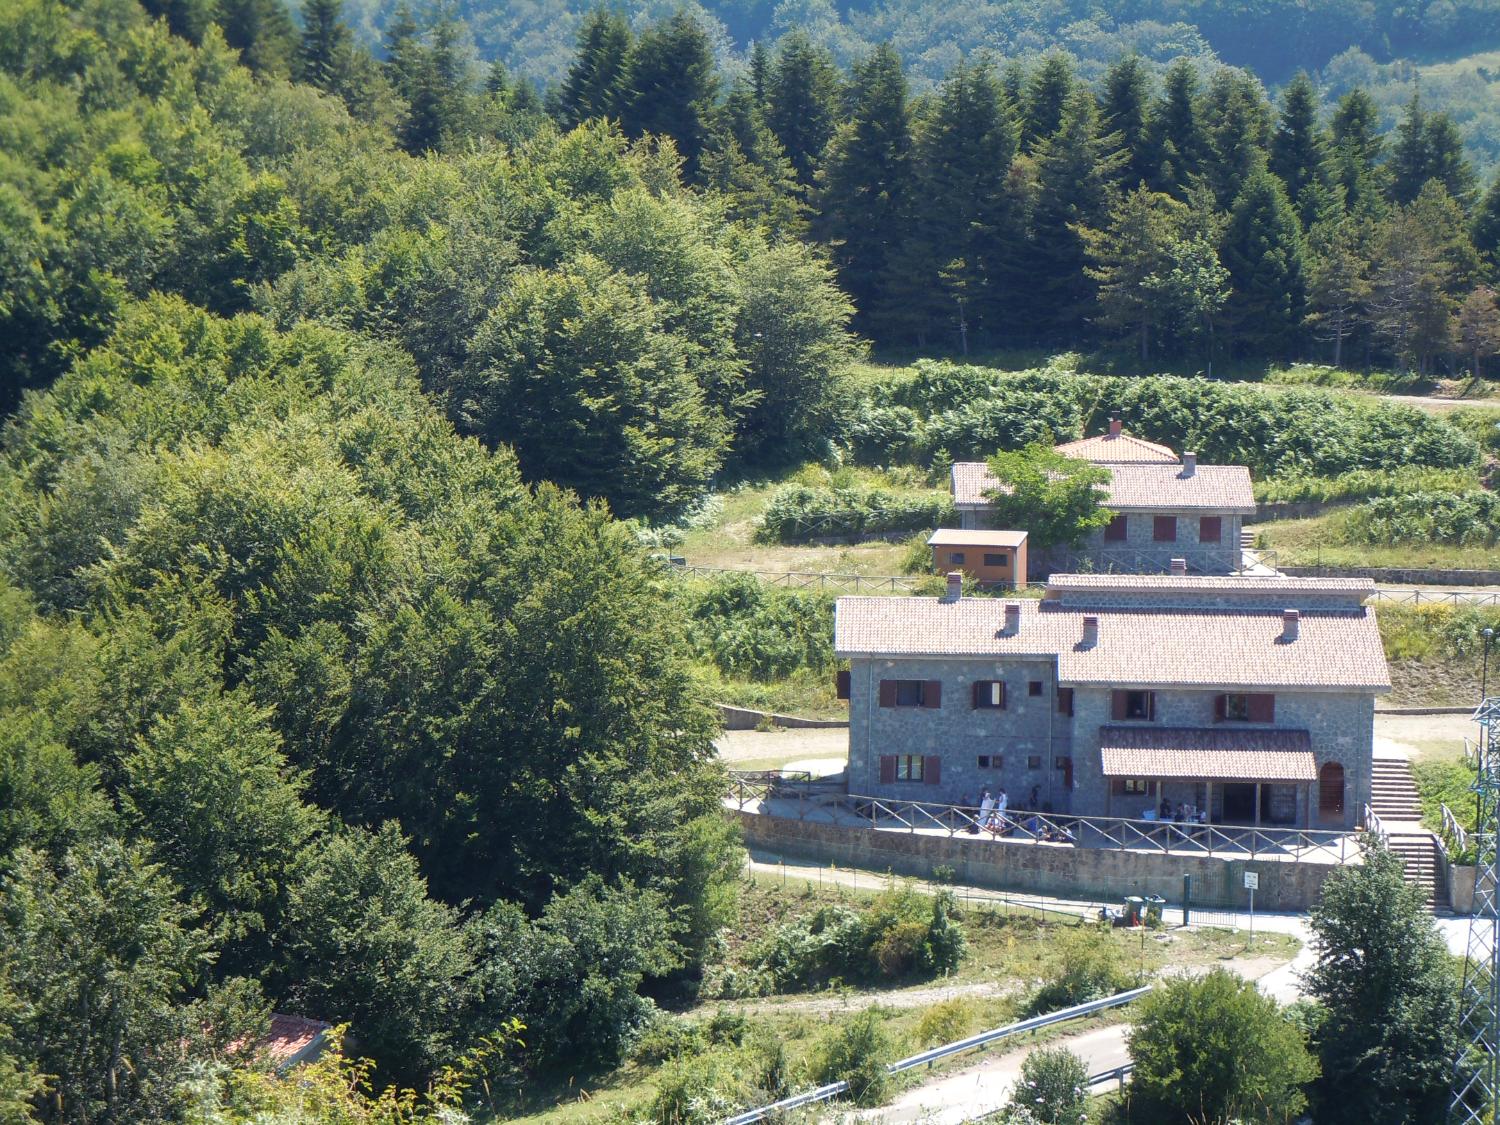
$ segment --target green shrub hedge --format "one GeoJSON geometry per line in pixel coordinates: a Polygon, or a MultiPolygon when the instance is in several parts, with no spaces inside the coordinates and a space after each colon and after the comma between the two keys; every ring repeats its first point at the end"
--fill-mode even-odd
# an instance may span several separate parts
{"type": "Polygon", "coordinates": [[[1357,469],[1331,477],[1312,477],[1303,475],[1281,476],[1255,482],[1255,498],[1261,502],[1282,502],[1358,500],[1416,492],[1447,492],[1458,493],[1477,490],[1480,484],[1473,470],[1408,467],[1393,470],[1379,469],[1357,469]]]}
{"type": "Polygon", "coordinates": [[[849,538],[910,532],[953,522],[954,510],[951,497],[939,492],[901,493],[880,489],[841,488],[833,489],[788,484],[774,493],[764,514],[758,536],[766,542],[795,543],[823,537],[849,538]]]}
{"type": "Polygon", "coordinates": [[[1351,512],[1343,524],[1341,534],[1346,543],[1385,546],[1424,543],[1440,543],[1461,546],[1492,546],[1500,539],[1500,496],[1482,491],[1461,493],[1421,492],[1372,499],[1351,512]]]}
{"type": "Polygon", "coordinates": [[[788,590],[768,585],[752,574],[724,576],[705,583],[686,584],[682,595],[688,603],[691,641],[699,655],[708,659],[726,676],[765,682],[783,679],[803,671],[817,673],[833,668],[832,632],[833,598],[832,594],[788,590]]]}

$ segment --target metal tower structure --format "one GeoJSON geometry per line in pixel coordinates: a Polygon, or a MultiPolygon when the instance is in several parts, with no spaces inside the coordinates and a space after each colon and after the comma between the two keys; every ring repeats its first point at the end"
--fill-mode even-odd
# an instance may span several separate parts
{"type": "Polygon", "coordinates": [[[1489,1125],[1500,1102],[1500,856],[1496,856],[1500,835],[1500,718],[1500,696],[1485,696],[1473,717],[1480,727],[1476,783],[1475,862],[1477,866],[1473,911],[1470,920],[1465,967],[1459,1009],[1462,1049],[1456,1060],[1448,1120],[1456,1125],[1489,1125]]]}

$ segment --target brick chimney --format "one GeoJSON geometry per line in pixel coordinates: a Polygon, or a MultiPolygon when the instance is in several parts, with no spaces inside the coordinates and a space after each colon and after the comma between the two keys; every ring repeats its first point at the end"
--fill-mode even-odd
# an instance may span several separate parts
{"type": "Polygon", "coordinates": [[[1098,617],[1094,615],[1085,615],[1083,619],[1083,632],[1082,643],[1084,647],[1092,647],[1098,644],[1098,617]]]}
{"type": "Polygon", "coordinates": [[[1187,575],[1187,563],[1185,558],[1172,558],[1170,561],[1170,572],[1173,577],[1182,577],[1187,575]]]}
{"type": "Polygon", "coordinates": [[[1114,438],[1120,437],[1122,432],[1122,423],[1119,417],[1115,416],[1110,418],[1109,427],[1109,437],[1114,438]]]}
{"type": "Polygon", "coordinates": [[[1019,632],[1020,624],[1021,607],[1019,602],[1012,601],[1004,603],[1004,633],[1015,634],[1019,632]]]}
{"type": "Polygon", "coordinates": [[[1285,609],[1282,614],[1283,628],[1281,639],[1286,642],[1294,641],[1299,637],[1300,613],[1297,609],[1285,609]]]}
{"type": "Polygon", "coordinates": [[[963,574],[959,571],[951,571],[946,574],[946,593],[943,600],[952,602],[960,600],[962,594],[963,574]]]}
{"type": "Polygon", "coordinates": [[[1195,475],[1197,466],[1197,453],[1189,451],[1182,454],[1182,470],[1181,475],[1184,477],[1191,477],[1195,475]]]}

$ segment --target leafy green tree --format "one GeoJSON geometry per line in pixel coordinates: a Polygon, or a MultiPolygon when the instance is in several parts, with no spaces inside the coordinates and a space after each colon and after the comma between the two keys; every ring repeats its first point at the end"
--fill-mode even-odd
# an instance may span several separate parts
{"type": "Polygon", "coordinates": [[[685,8],[642,33],[628,53],[620,113],[627,135],[653,134],[672,138],[683,159],[690,180],[698,175],[699,163],[710,136],[714,111],[720,94],[720,81],[707,31],[685,8]]]}
{"type": "Polygon", "coordinates": [[[1318,121],[1318,93],[1305,72],[1299,72],[1282,93],[1281,111],[1270,142],[1269,169],[1281,179],[1290,198],[1298,208],[1305,230],[1310,230],[1316,217],[1314,208],[1318,190],[1326,190],[1329,184],[1328,156],[1325,139],[1318,121]]]}
{"type": "Polygon", "coordinates": [[[1024,529],[1037,550],[1058,546],[1079,546],[1090,532],[1108,524],[1113,515],[1100,505],[1101,488],[1109,479],[1107,469],[1054,452],[1049,442],[1036,442],[1019,450],[998,453],[988,461],[989,471],[998,484],[989,494],[995,527],[1024,529]]]}
{"type": "Polygon", "coordinates": [[[852,297],[861,322],[871,328],[889,311],[900,279],[895,254],[912,182],[912,140],[906,81],[898,55],[888,46],[882,46],[855,65],[850,95],[851,119],[841,126],[830,143],[823,170],[816,228],[829,247],[844,290],[852,297]]]}
{"type": "Polygon", "coordinates": [[[1343,365],[1345,341],[1356,333],[1364,321],[1371,294],[1369,248],[1359,225],[1353,219],[1346,218],[1336,223],[1315,227],[1309,240],[1308,271],[1308,321],[1317,337],[1333,344],[1332,362],[1335,367],[1343,365]]]}
{"type": "Polygon", "coordinates": [[[737,424],[736,457],[751,463],[795,460],[817,450],[835,428],[847,398],[847,371],[857,352],[848,327],[854,308],[835,285],[830,267],[798,245],[786,244],[757,252],[739,269],[740,309],[735,328],[736,344],[746,364],[746,388],[756,398],[737,424]]]}
{"type": "Polygon", "coordinates": [[[1201,175],[1209,155],[1210,143],[1199,107],[1201,91],[1197,70],[1191,61],[1180,58],[1169,67],[1163,79],[1163,92],[1151,109],[1146,132],[1146,161],[1151,170],[1150,187],[1184,200],[1197,177],[1201,175]]]}
{"type": "Polygon", "coordinates": [[[56,1119],[69,1122],[167,1120],[179,1106],[180,1090],[198,1059],[263,1027],[266,1013],[252,990],[230,989],[195,1005],[190,999],[212,961],[211,944],[169,879],[137,850],[110,839],[71,850],[54,863],[29,850],[13,856],[0,889],[0,955],[20,1007],[12,1017],[12,1033],[22,1059],[48,1078],[56,1119]]]}
{"type": "Polygon", "coordinates": [[[1295,348],[1305,309],[1305,250],[1299,220],[1279,180],[1261,165],[1253,171],[1234,203],[1221,245],[1221,256],[1233,286],[1226,311],[1239,346],[1273,354],[1289,354],[1295,348]]]}
{"type": "Polygon", "coordinates": [[[1483,377],[1482,360],[1500,354],[1500,308],[1497,304],[1495,290],[1482,286],[1472,291],[1464,300],[1456,314],[1453,334],[1463,352],[1471,362],[1474,376],[1483,377]]]}
{"type": "Polygon", "coordinates": [[[1150,79],[1146,65],[1139,55],[1131,53],[1112,65],[1106,73],[1101,98],[1101,130],[1105,135],[1117,138],[1116,145],[1124,153],[1124,161],[1120,169],[1121,185],[1127,191],[1154,180],[1154,170],[1147,134],[1150,105],[1150,79]]]}
{"type": "Polygon", "coordinates": [[[332,1021],[349,1022],[362,1047],[390,1078],[411,1079],[446,1061],[460,1034],[459,1020],[469,1000],[467,981],[474,958],[455,910],[428,898],[426,885],[396,826],[388,823],[376,831],[349,829],[328,837],[310,858],[307,873],[290,889],[287,913],[279,935],[279,975],[284,994],[297,1010],[319,1012],[332,1021]]]}
{"type": "Polygon", "coordinates": [[[1496,284],[1500,284],[1500,176],[1497,176],[1485,193],[1474,214],[1471,232],[1472,243],[1481,260],[1486,277],[1496,284]]]}
{"type": "Polygon", "coordinates": [[[1061,125],[1036,154],[1037,182],[1027,259],[1031,268],[1030,314],[1033,322],[1049,331],[1054,338],[1070,330],[1093,304],[1096,290],[1092,280],[1085,272],[1089,260],[1082,230],[1106,225],[1114,201],[1113,182],[1119,161],[1099,132],[1097,108],[1092,94],[1081,87],[1069,98],[1061,125]]]}
{"type": "Polygon", "coordinates": [[[1460,296],[1473,281],[1477,260],[1468,238],[1461,209],[1436,181],[1429,182],[1412,205],[1396,209],[1381,227],[1374,259],[1370,313],[1374,330],[1401,364],[1425,372],[1450,343],[1451,318],[1460,296]]]}
{"type": "Polygon", "coordinates": [[[784,149],[799,182],[809,189],[839,122],[840,79],[837,69],[826,49],[815,46],[804,32],[795,28],[780,40],[775,60],[767,79],[765,95],[766,121],[784,149]]]}
{"type": "Polygon", "coordinates": [[[1066,1047],[1041,1048],[1031,1051],[1023,1061],[1019,1079],[1011,1097],[1011,1106],[1018,1111],[1026,1111],[1032,1119],[1045,1125],[1083,1125],[1088,1120],[1089,1074],[1082,1060],[1066,1047]]]}
{"type": "Polygon", "coordinates": [[[1152,333],[1163,327],[1176,334],[1218,310],[1227,295],[1227,277],[1211,240],[1198,234],[1189,208],[1171,197],[1141,186],[1121,199],[1114,209],[1108,229],[1082,231],[1093,263],[1086,271],[1099,285],[1100,323],[1124,329],[1135,337],[1141,360],[1147,360],[1152,333]]]}
{"type": "Polygon", "coordinates": [[[1318,1120],[1340,1125],[1346,1122],[1391,1123],[1442,1118],[1458,1044],[1456,971],[1423,901],[1422,891],[1405,880],[1401,861],[1378,837],[1363,837],[1364,862],[1332,872],[1310,917],[1317,962],[1305,975],[1306,990],[1323,1006],[1323,1017],[1314,1038],[1322,1070],[1315,1098],[1318,1120]]]}
{"type": "Polygon", "coordinates": [[[175,881],[207,906],[221,952],[220,972],[255,974],[271,961],[271,941],[282,920],[288,889],[323,817],[301,799],[301,780],[286,768],[278,737],[268,724],[269,713],[253,704],[242,692],[200,702],[185,700],[176,712],[160,717],[124,763],[125,781],[122,803],[175,881]]]}
{"type": "Polygon", "coordinates": [[[563,126],[574,127],[590,119],[618,115],[623,107],[626,65],[632,46],[632,36],[623,15],[612,9],[601,7],[591,12],[580,26],[574,58],[558,92],[558,113],[563,126]]]}
{"type": "Polygon", "coordinates": [[[1069,56],[1061,52],[1054,52],[1047,55],[1029,78],[1020,105],[1020,144],[1025,151],[1032,152],[1055,135],[1062,125],[1066,109],[1074,93],[1075,80],[1069,56]]]}
{"type": "Polygon", "coordinates": [[[1132,1061],[1132,1113],[1144,1108],[1147,1120],[1282,1122],[1295,1119],[1308,1103],[1303,1089],[1318,1075],[1318,1063],[1308,1051],[1303,1034],[1271,998],[1261,995],[1254,984],[1221,967],[1200,978],[1174,977],[1160,984],[1139,1004],[1136,1021],[1127,1038],[1132,1061]]]}

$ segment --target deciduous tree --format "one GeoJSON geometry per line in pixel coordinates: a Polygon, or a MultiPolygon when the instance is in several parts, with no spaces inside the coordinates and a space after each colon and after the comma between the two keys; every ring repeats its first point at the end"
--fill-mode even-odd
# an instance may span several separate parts
{"type": "Polygon", "coordinates": [[[996,527],[1026,529],[1031,543],[1039,550],[1055,546],[1078,546],[1091,531],[1109,524],[1113,514],[1101,506],[1101,486],[1110,479],[1106,470],[1088,462],[1057,454],[1046,441],[1033,443],[1020,450],[998,453],[989,460],[989,470],[998,486],[987,495],[993,506],[993,522],[996,527]]]}

